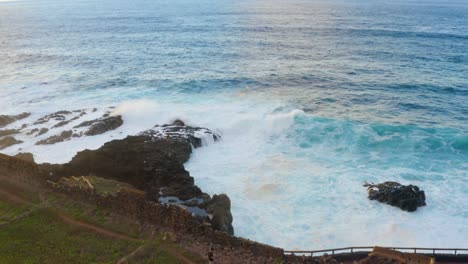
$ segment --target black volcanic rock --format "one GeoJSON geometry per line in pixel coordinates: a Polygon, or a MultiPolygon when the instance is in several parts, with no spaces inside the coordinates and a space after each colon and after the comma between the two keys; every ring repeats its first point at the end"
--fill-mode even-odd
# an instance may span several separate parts
{"type": "Polygon", "coordinates": [[[416,186],[414,185],[410,185],[406,186],[396,182],[387,181],[383,183],[377,184],[364,184],[364,187],[367,187],[368,191],[368,198],[372,200],[376,200],[383,203],[398,207],[405,211],[411,212],[416,211],[418,207],[426,205],[425,200],[425,193],[416,186]]]}
{"type": "Polygon", "coordinates": [[[161,139],[170,138],[178,141],[187,142],[196,148],[203,146],[203,139],[212,139],[213,141],[217,141],[221,139],[220,135],[206,128],[197,127],[193,127],[185,125],[183,121],[177,120],[169,125],[155,126],[151,129],[138,134],[144,136],[149,136],[154,139],[161,139]]]}
{"type": "Polygon", "coordinates": [[[192,144],[196,147],[201,145],[201,139],[196,137],[194,131],[215,134],[205,128],[197,128],[182,126],[165,125],[164,128],[169,128],[172,132],[177,131],[177,133],[165,133],[165,129],[156,131],[152,129],[141,133],[136,136],[130,136],[121,140],[114,140],[105,144],[97,150],[87,150],[80,152],[68,163],[63,165],[62,176],[83,175],[94,175],[102,177],[115,179],[129,183],[150,193],[152,197],[167,196],[175,196],[182,200],[187,200],[203,194],[199,188],[194,185],[194,180],[185,169],[183,165],[190,157],[192,150],[192,144]]]}
{"type": "Polygon", "coordinates": [[[208,194],[204,193],[194,184],[194,180],[186,170],[183,165],[190,157],[193,147],[201,146],[201,136],[220,137],[206,128],[196,128],[185,126],[181,121],[174,125],[156,126],[157,132],[154,128],[134,136],[129,136],[123,139],[110,141],[96,150],[85,150],[80,152],[68,163],[61,165],[44,164],[39,167],[47,179],[54,180],[67,176],[81,176],[94,175],[100,177],[112,179],[127,183],[147,192],[150,198],[158,201],[160,197],[174,197],[183,204],[198,201],[195,206],[206,209],[208,213],[212,215],[211,223],[214,228],[233,235],[232,218],[230,211],[230,201],[227,195],[215,195],[212,200],[208,194]]]}
{"type": "Polygon", "coordinates": [[[20,120],[30,116],[32,114],[30,113],[25,112],[17,115],[0,115],[0,127],[2,127],[14,122],[18,120],[20,120]]]}

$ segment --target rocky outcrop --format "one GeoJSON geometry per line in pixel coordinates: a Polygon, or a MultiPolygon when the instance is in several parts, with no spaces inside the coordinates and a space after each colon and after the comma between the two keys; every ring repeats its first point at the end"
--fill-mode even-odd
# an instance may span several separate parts
{"type": "Polygon", "coordinates": [[[19,140],[15,140],[17,139],[11,136],[5,136],[7,137],[0,138],[0,150],[4,149],[13,145],[22,143],[24,141],[19,140]]]}
{"type": "Polygon", "coordinates": [[[35,162],[33,154],[28,152],[22,153],[24,152],[20,153],[19,153],[14,156],[15,157],[20,159],[26,161],[34,163],[35,162]]]}
{"type": "Polygon", "coordinates": [[[368,188],[368,198],[372,200],[376,200],[383,203],[398,207],[405,211],[411,212],[416,211],[418,207],[426,205],[425,200],[425,193],[416,186],[414,185],[410,185],[406,186],[396,182],[387,181],[383,183],[377,184],[371,184],[367,183],[363,186],[368,188]]]}
{"type": "Polygon", "coordinates": [[[30,113],[25,112],[17,115],[0,115],[0,127],[2,127],[10,124],[18,120],[20,120],[30,116],[32,114],[30,113]]]}
{"type": "Polygon", "coordinates": [[[220,195],[214,195],[212,199],[208,202],[206,210],[211,216],[211,224],[216,230],[220,230],[229,234],[234,235],[234,230],[232,224],[233,219],[231,212],[231,203],[229,198],[225,193],[220,195]]]}
{"type": "Polygon", "coordinates": [[[92,136],[105,133],[105,132],[117,129],[119,127],[123,124],[123,120],[121,116],[119,115],[117,116],[112,116],[106,117],[99,119],[91,125],[91,126],[84,134],[87,136],[92,136]]]}
{"type": "Polygon", "coordinates": [[[202,146],[202,137],[210,137],[214,140],[220,136],[205,128],[197,128],[186,126],[180,122],[174,125],[156,126],[158,130],[152,129],[135,136],[129,136],[123,139],[110,141],[97,150],[86,150],[79,152],[68,164],[58,165],[46,165],[44,174],[48,179],[56,181],[61,177],[74,176],[86,176],[91,175],[116,180],[130,184],[146,192],[151,199],[158,201],[162,197],[174,197],[167,200],[169,205],[173,199],[175,204],[188,207],[196,211],[201,211],[206,208],[207,212],[212,215],[211,222],[214,228],[233,234],[232,220],[229,198],[225,195],[214,196],[212,200],[208,194],[204,193],[194,184],[194,180],[182,165],[190,158],[192,147],[202,146]]]}
{"type": "Polygon", "coordinates": [[[4,130],[0,130],[0,137],[12,135],[20,133],[20,129],[8,129],[4,130]]]}
{"type": "Polygon", "coordinates": [[[62,142],[71,138],[73,133],[74,132],[70,130],[68,131],[63,131],[61,134],[49,137],[49,138],[36,142],[36,145],[48,145],[57,143],[62,142]]]}
{"type": "Polygon", "coordinates": [[[176,140],[184,142],[187,142],[196,148],[202,146],[205,140],[216,141],[222,138],[219,134],[215,133],[208,129],[204,128],[187,126],[184,122],[180,120],[176,120],[170,125],[155,126],[151,129],[143,132],[138,135],[149,136],[154,139],[160,139],[171,138],[172,140],[176,140]]]}

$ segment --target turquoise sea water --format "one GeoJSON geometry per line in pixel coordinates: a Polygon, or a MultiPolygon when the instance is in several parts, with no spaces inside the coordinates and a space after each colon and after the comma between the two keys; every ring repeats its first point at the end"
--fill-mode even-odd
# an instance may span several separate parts
{"type": "Polygon", "coordinates": [[[223,141],[196,150],[186,166],[202,189],[212,193],[226,192],[232,199],[234,225],[237,235],[282,247],[309,249],[365,245],[453,247],[464,247],[468,242],[468,2],[452,0],[389,1],[241,0],[106,1],[80,0],[71,2],[32,0],[0,1],[0,105],[2,114],[32,111],[33,118],[57,110],[116,105],[126,124],[117,131],[90,139],[82,138],[50,146],[35,146],[27,143],[6,149],[4,153],[13,154],[20,150],[33,152],[39,161],[66,162],[78,150],[98,147],[111,138],[117,138],[180,118],[193,125],[210,127],[223,135],[223,141]],[[428,205],[411,214],[366,199],[365,181],[381,182],[386,180],[416,184],[426,191],[428,205]]]}

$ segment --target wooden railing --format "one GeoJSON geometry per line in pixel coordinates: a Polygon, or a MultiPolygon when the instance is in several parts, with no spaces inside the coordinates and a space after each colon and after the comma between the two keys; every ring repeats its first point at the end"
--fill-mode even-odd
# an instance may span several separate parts
{"type": "MultiPolygon", "coordinates": [[[[375,248],[372,246],[363,246],[361,247],[350,247],[329,249],[319,250],[284,250],[284,254],[289,255],[310,255],[310,256],[327,254],[332,256],[336,254],[351,254],[359,252],[370,252],[375,248]]],[[[414,253],[435,255],[438,254],[446,254],[457,255],[464,254],[468,255],[468,248],[431,248],[393,247],[382,247],[389,249],[396,250],[408,253],[414,253]]]]}

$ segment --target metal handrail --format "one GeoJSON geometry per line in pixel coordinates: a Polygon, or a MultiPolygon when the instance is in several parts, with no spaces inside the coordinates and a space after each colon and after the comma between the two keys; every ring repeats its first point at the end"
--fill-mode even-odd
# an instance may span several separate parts
{"type": "MultiPolygon", "coordinates": [[[[311,257],[316,253],[324,253],[331,252],[332,257],[336,251],[349,251],[348,253],[356,253],[355,249],[368,249],[372,250],[375,248],[372,246],[358,246],[356,247],[352,247],[338,248],[319,250],[283,250],[284,254],[310,254],[311,257]]],[[[465,251],[468,255],[468,248],[428,248],[406,247],[382,247],[385,248],[395,250],[411,250],[415,253],[419,251],[432,251],[432,254],[435,255],[437,251],[452,251],[455,256],[461,251],[465,251]]],[[[341,252],[346,253],[348,252],[341,252]]]]}

